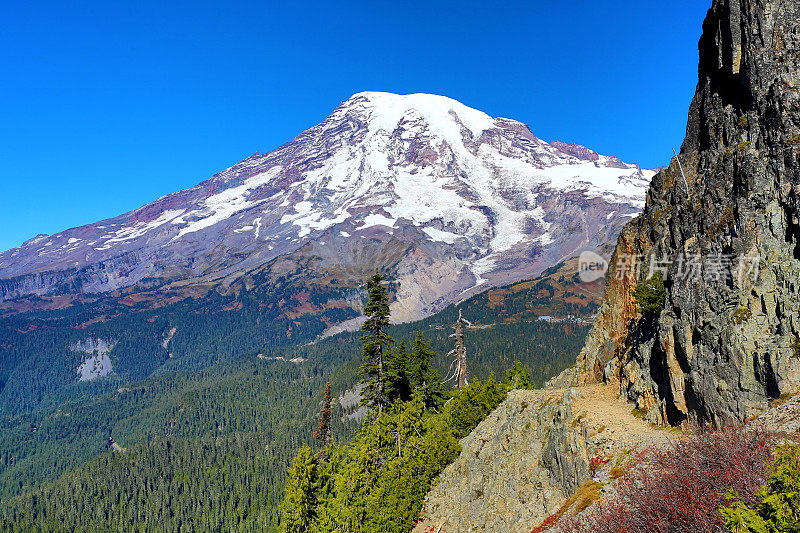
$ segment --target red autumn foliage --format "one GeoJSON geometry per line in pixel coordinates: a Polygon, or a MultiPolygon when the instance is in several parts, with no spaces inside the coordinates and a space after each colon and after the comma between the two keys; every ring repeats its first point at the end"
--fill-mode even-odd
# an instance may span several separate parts
{"type": "Polygon", "coordinates": [[[727,532],[718,510],[725,502],[725,493],[732,489],[747,501],[753,501],[759,488],[766,480],[766,469],[775,439],[773,435],[761,429],[728,428],[715,431],[702,431],[697,435],[682,437],[666,448],[650,448],[640,455],[636,464],[620,477],[616,485],[616,497],[601,500],[578,516],[564,517],[553,531],[561,533],[668,533],[727,532]]]}
{"type": "Polygon", "coordinates": [[[555,525],[563,514],[563,513],[567,511],[566,507],[570,504],[567,502],[557,511],[549,516],[542,524],[533,529],[531,533],[543,533],[548,530],[555,525]]]}
{"type": "Polygon", "coordinates": [[[599,453],[591,458],[589,463],[591,474],[594,475],[597,471],[599,469],[606,464],[612,459],[611,455],[607,454],[599,454],[599,453]]]}

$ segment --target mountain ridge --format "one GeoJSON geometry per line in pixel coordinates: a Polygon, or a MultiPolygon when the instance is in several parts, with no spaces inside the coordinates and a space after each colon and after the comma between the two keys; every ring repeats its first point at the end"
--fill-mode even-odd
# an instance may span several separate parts
{"type": "Polygon", "coordinates": [[[399,283],[393,313],[399,321],[418,319],[483,289],[529,278],[583,250],[595,248],[614,238],[625,221],[641,210],[647,185],[653,172],[575,144],[541,141],[524,124],[510,119],[494,118],[446,97],[422,94],[400,95],[364,91],[341,103],[328,118],[273,151],[255,154],[191,188],[167,195],[138,209],[107,220],[26,241],[24,246],[0,253],[0,301],[29,296],[124,294],[157,288],[184,294],[189,288],[239,290],[252,286],[254,275],[271,282],[299,269],[309,274],[296,282],[313,292],[315,283],[357,288],[367,271],[384,267],[399,283]]]}

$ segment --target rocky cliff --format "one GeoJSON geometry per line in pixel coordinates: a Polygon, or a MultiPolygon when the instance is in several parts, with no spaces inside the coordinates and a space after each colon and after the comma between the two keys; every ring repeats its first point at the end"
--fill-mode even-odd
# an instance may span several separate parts
{"type": "Polygon", "coordinates": [[[557,391],[512,391],[507,399],[469,435],[462,440],[462,451],[458,459],[445,470],[427,498],[422,520],[413,531],[423,533],[433,528],[441,528],[446,532],[488,531],[529,532],[533,524],[538,523],[560,506],[590,476],[585,435],[571,426],[573,419],[572,398],[569,392],[557,391]]]}
{"type": "Polygon", "coordinates": [[[643,214],[626,226],[618,240],[601,313],[581,355],[574,379],[581,383],[603,380],[619,381],[621,393],[637,403],[650,421],[676,424],[694,416],[707,421],[742,420],[763,411],[769,399],[795,390],[800,379],[800,300],[797,296],[800,285],[800,116],[798,88],[800,73],[800,5],[795,1],[767,0],[715,0],[704,24],[700,43],[699,82],[689,113],[687,134],[679,156],[653,179],[643,214]],[[657,311],[643,314],[634,295],[637,285],[651,275],[662,276],[665,296],[657,311]]]}

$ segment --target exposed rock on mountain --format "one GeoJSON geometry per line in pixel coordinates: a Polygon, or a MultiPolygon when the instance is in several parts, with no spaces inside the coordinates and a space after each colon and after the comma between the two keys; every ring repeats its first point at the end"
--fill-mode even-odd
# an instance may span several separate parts
{"type": "Polygon", "coordinates": [[[70,350],[74,352],[86,354],[87,356],[77,369],[78,381],[92,381],[98,378],[105,377],[113,372],[113,367],[109,354],[113,349],[116,343],[113,341],[107,341],[103,339],[88,338],[70,346],[70,350]]]}
{"type": "Polygon", "coordinates": [[[615,388],[601,384],[577,388],[510,392],[508,398],[469,435],[461,440],[462,450],[457,460],[443,471],[438,482],[428,494],[420,522],[414,531],[420,533],[439,530],[443,533],[495,531],[527,533],[559,509],[579,488],[587,484],[599,491],[599,484],[591,481],[593,476],[605,476],[601,481],[607,482],[612,458],[619,458],[645,446],[668,443],[669,433],[652,427],[631,414],[631,405],[618,398],[615,388]]]}
{"type": "Polygon", "coordinates": [[[590,475],[584,438],[569,425],[573,417],[571,397],[563,391],[512,391],[507,400],[462,441],[462,452],[457,460],[446,468],[427,497],[421,523],[415,528],[416,532],[428,531],[430,527],[444,526],[446,532],[488,531],[529,532],[534,525],[555,510],[590,475]]]}
{"type": "Polygon", "coordinates": [[[800,381],[800,204],[800,114],[798,88],[800,73],[800,5],[793,1],[716,0],[708,14],[700,44],[699,84],[690,109],[686,138],[679,158],[653,179],[643,214],[624,229],[617,244],[601,313],[578,364],[577,381],[619,380],[622,393],[636,402],[651,421],[679,423],[691,416],[710,421],[743,420],[765,409],[769,399],[794,391],[800,381]],[[653,264],[663,271],[666,298],[662,310],[653,316],[642,316],[633,292],[653,264]],[[644,269],[637,276],[630,268],[630,257],[638,257],[644,269]]]}
{"type": "MultiPolygon", "coordinates": [[[[172,194],[119,217],[49,236],[41,235],[12,250],[0,254],[0,301],[35,295],[127,293],[155,288],[187,291],[187,287],[246,288],[283,279],[308,289],[311,302],[318,287],[355,287],[376,267],[386,268],[397,283],[393,317],[402,321],[423,317],[479,290],[529,278],[584,249],[591,249],[615,237],[625,222],[641,210],[646,188],[653,173],[577,145],[539,140],[524,123],[492,117],[444,97],[419,94],[403,96],[372,92],[355,94],[322,122],[274,151],[252,156],[192,188],[172,194]]],[[[351,306],[342,294],[336,305],[351,306]]]]}

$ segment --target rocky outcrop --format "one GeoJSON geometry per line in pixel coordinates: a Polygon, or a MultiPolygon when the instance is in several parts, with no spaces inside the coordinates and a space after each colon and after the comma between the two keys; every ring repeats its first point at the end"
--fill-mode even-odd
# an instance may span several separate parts
{"type": "Polygon", "coordinates": [[[800,114],[798,88],[800,66],[800,4],[793,1],[763,0],[715,0],[705,22],[700,43],[699,83],[690,109],[686,138],[679,157],[653,179],[644,212],[624,229],[618,242],[600,315],[570,379],[582,383],[602,380],[619,382],[621,393],[636,402],[650,421],[677,424],[691,417],[717,422],[745,419],[765,410],[769,399],[794,390],[800,380],[800,182],[800,114]],[[666,297],[661,311],[642,317],[633,293],[638,284],[657,269],[662,272],[666,297]],[[634,258],[642,268],[638,272],[630,267],[634,258]]]}
{"type": "Polygon", "coordinates": [[[93,381],[99,378],[105,377],[113,373],[113,366],[109,354],[114,348],[116,344],[115,340],[108,341],[103,339],[90,337],[86,339],[75,343],[70,346],[70,351],[86,354],[87,356],[77,369],[78,382],[93,381]]]}
{"type": "Polygon", "coordinates": [[[584,433],[580,425],[573,426],[572,397],[570,391],[512,391],[507,399],[461,442],[462,451],[458,459],[444,470],[439,480],[427,497],[421,521],[413,531],[423,532],[442,526],[447,533],[481,531],[529,532],[533,526],[557,509],[573,491],[589,478],[589,461],[584,433]]]}
{"type": "Polygon", "coordinates": [[[588,386],[530,391],[516,390],[469,435],[461,441],[462,449],[456,461],[445,469],[427,497],[415,533],[492,532],[529,532],[556,512],[562,512],[571,505],[571,495],[589,490],[597,496],[613,478],[613,468],[645,446],[666,444],[671,437],[669,433],[651,426],[632,413],[632,404],[620,398],[614,386],[593,384],[588,386]]]}

